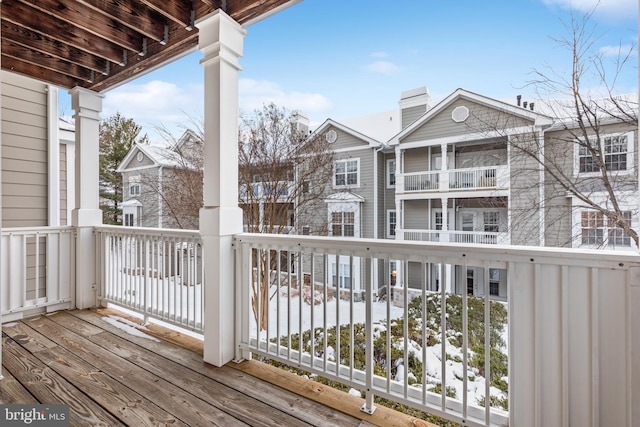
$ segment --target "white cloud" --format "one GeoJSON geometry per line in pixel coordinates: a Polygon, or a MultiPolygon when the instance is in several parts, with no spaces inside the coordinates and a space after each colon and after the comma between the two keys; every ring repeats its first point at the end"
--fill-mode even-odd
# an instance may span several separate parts
{"type": "Polygon", "coordinates": [[[240,103],[240,108],[249,111],[262,108],[264,105],[272,102],[280,107],[284,107],[290,110],[301,110],[305,112],[315,112],[328,110],[333,107],[331,101],[325,96],[319,93],[299,92],[285,92],[277,83],[263,80],[244,79],[240,79],[239,83],[240,103]]]}
{"type": "Polygon", "coordinates": [[[389,56],[390,55],[386,52],[382,51],[376,51],[378,52],[374,52],[369,56],[376,58],[385,58],[389,56]]]}
{"type": "Polygon", "coordinates": [[[610,18],[620,18],[632,15],[637,16],[638,6],[637,0],[553,0],[543,0],[544,3],[548,5],[556,5],[568,9],[573,9],[582,12],[591,12],[596,8],[596,14],[610,18]]]}
{"type": "Polygon", "coordinates": [[[189,85],[182,87],[170,82],[154,80],[143,84],[128,84],[106,93],[103,105],[103,116],[107,117],[117,112],[126,117],[132,118],[137,122],[146,122],[159,124],[169,122],[184,122],[187,115],[192,114],[194,108],[202,110],[203,100],[202,94],[203,92],[202,85],[189,85]]]}
{"type": "MultiPolygon", "coordinates": [[[[600,52],[603,56],[608,57],[626,56],[632,50],[633,46],[631,45],[613,45],[609,46],[604,46],[599,49],[600,52]]],[[[637,50],[633,48],[633,53],[637,54],[637,50]]]]}
{"type": "Polygon", "coordinates": [[[399,67],[392,63],[388,61],[377,61],[368,65],[367,68],[368,71],[377,73],[386,74],[391,74],[395,73],[399,71],[399,67]]]}

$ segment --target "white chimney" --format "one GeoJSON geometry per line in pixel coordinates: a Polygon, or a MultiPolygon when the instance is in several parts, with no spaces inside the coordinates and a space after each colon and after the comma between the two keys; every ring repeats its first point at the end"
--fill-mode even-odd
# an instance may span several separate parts
{"type": "Polygon", "coordinates": [[[432,100],[426,85],[415,89],[404,91],[401,94],[399,104],[401,119],[402,130],[412,123],[432,107],[432,100]]]}

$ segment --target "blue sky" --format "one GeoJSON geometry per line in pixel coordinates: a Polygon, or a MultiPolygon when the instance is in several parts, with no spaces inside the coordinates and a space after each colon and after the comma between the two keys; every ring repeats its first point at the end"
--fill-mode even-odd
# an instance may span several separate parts
{"type": "MultiPolygon", "coordinates": [[[[569,71],[571,58],[568,52],[551,39],[571,36],[565,25],[570,23],[571,10],[578,13],[590,10],[597,0],[452,0],[448,1],[420,0],[306,0],[248,28],[240,78],[240,107],[245,110],[252,110],[272,101],[289,109],[300,109],[306,112],[313,123],[318,124],[329,118],[341,120],[395,109],[401,92],[425,85],[436,102],[460,87],[499,99],[514,99],[517,94],[533,98],[533,90],[524,86],[532,78],[531,70],[548,67],[561,74],[569,71]]],[[[203,79],[199,51],[105,94],[103,117],[119,112],[137,121],[155,142],[159,142],[152,126],[162,123],[179,133],[179,124],[202,116],[203,79]]],[[[636,44],[638,39],[638,2],[634,0],[602,0],[591,20],[600,36],[593,49],[605,53],[636,44]]],[[[638,60],[636,52],[631,65],[618,82],[617,88],[620,93],[638,92],[638,60]]],[[[70,114],[69,107],[62,106],[62,113],[70,114]]],[[[586,83],[597,87],[597,80],[586,83]]]]}

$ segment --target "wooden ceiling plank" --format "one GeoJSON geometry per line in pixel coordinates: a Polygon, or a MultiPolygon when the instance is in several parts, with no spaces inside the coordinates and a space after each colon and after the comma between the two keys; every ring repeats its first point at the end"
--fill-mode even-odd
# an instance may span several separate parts
{"type": "Polygon", "coordinates": [[[130,0],[77,0],[77,1],[98,12],[111,17],[123,24],[145,36],[157,41],[161,41],[164,39],[166,18],[151,9],[136,1],[130,0]]]}
{"type": "Polygon", "coordinates": [[[0,24],[0,30],[2,33],[2,41],[8,40],[12,42],[42,53],[49,54],[57,58],[64,60],[68,60],[68,58],[74,58],[73,63],[98,72],[103,72],[106,68],[107,60],[84,52],[79,49],[38,33],[19,27],[13,23],[3,20],[0,24]]]}
{"type": "Polygon", "coordinates": [[[2,19],[26,28],[37,33],[51,38],[74,47],[83,51],[116,63],[122,62],[123,52],[122,48],[99,37],[75,27],[68,25],[63,21],[42,13],[38,10],[19,2],[15,0],[3,0],[0,4],[2,7],[2,19]]]}
{"type": "Polygon", "coordinates": [[[187,28],[192,24],[191,19],[191,14],[192,6],[191,1],[177,0],[173,0],[169,1],[165,0],[140,0],[140,2],[163,16],[177,23],[183,28],[187,28]]]}
{"type": "Polygon", "coordinates": [[[10,57],[19,59],[34,66],[48,69],[57,73],[65,74],[76,79],[88,81],[91,76],[91,71],[85,68],[46,54],[32,50],[3,38],[1,47],[3,55],[10,57]]]}
{"type": "Polygon", "coordinates": [[[2,69],[20,74],[46,82],[63,88],[70,89],[77,86],[87,87],[88,83],[68,76],[60,73],[53,73],[48,69],[37,67],[32,64],[27,63],[17,58],[10,57],[2,54],[0,61],[2,62],[2,69]]]}
{"type": "Polygon", "coordinates": [[[227,0],[227,13],[235,20],[241,24],[245,22],[256,18],[268,12],[289,2],[291,0],[227,0]]]}
{"type": "Polygon", "coordinates": [[[93,34],[103,39],[127,49],[140,52],[143,44],[143,36],[117,21],[101,13],[97,13],[92,9],[74,0],[19,0],[45,13],[61,20],[66,23],[66,26],[72,25],[82,30],[93,34]]]}

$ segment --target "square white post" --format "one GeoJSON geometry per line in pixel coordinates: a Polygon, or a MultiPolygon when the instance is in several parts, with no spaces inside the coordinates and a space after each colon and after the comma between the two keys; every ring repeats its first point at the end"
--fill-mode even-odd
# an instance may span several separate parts
{"type": "Polygon", "coordinates": [[[103,96],[95,92],[82,88],[77,87],[69,91],[72,99],[72,107],[75,113],[75,144],[76,148],[75,167],[75,208],[72,213],[72,223],[76,228],[76,306],[79,310],[97,305],[96,258],[96,248],[93,227],[102,224],[102,213],[99,207],[99,127],[103,96]]]}
{"type": "Polygon", "coordinates": [[[242,55],[245,30],[220,9],[196,22],[199,32],[199,48],[204,56],[200,62],[204,69],[204,180],[203,193],[204,205],[200,212],[199,224],[204,246],[204,290],[205,296],[204,331],[204,361],[220,367],[233,359],[235,352],[235,290],[236,282],[232,244],[233,235],[242,232],[242,212],[238,205],[238,75],[240,70],[239,59],[242,55]]]}

